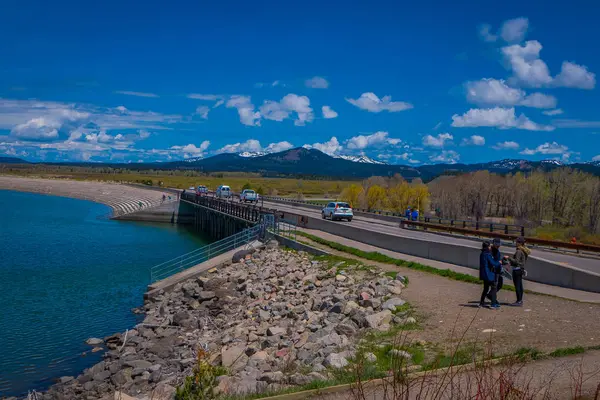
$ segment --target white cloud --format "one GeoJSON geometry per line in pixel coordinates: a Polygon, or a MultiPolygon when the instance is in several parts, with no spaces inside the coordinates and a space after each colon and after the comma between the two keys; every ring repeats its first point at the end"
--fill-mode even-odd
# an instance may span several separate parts
{"type": "Polygon", "coordinates": [[[463,146],[470,145],[477,146],[481,146],[485,145],[485,138],[481,136],[477,135],[473,135],[468,138],[463,138],[463,139],[461,143],[463,146]]]}
{"type": "Polygon", "coordinates": [[[224,96],[212,94],[197,94],[193,93],[187,95],[188,98],[193,99],[209,101],[216,101],[222,98],[224,96]]]}
{"type": "Polygon", "coordinates": [[[229,144],[216,151],[219,153],[238,153],[247,151],[248,152],[262,152],[262,147],[259,141],[255,139],[250,139],[245,142],[241,143],[229,144]]]}
{"type": "Polygon", "coordinates": [[[238,112],[240,118],[240,122],[245,125],[250,126],[260,126],[260,118],[261,116],[259,112],[255,112],[254,106],[251,102],[251,98],[248,96],[235,95],[230,98],[226,103],[226,107],[231,108],[236,108],[238,112]]]}
{"type": "Polygon", "coordinates": [[[197,106],[195,113],[204,119],[208,119],[208,114],[210,110],[210,108],[206,106],[199,106],[198,108],[197,106]]]}
{"type": "Polygon", "coordinates": [[[453,136],[448,133],[441,133],[436,136],[428,135],[424,136],[422,140],[423,145],[429,147],[440,148],[444,147],[446,143],[453,140],[453,136]]]}
{"type": "Polygon", "coordinates": [[[283,142],[272,143],[267,146],[264,150],[265,152],[270,153],[275,153],[287,150],[293,148],[294,146],[293,144],[287,141],[281,141],[283,142]]]}
{"type": "Polygon", "coordinates": [[[303,147],[311,149],[312,148],[319,150],[326,154],[331,155],[335,155],[339,153],[343,150],[343,146],[341,145],[336,137],[332,137],[329,141],[322,143],[315,143],[311,145],[306,144],[303,147]]]}
{"type": "Polygon", "coordinates": [[[206,140],[201,143],[199,147],[194,144],[190,144],[183,146],[173,146],[169,148],[173,153],[181,155],[185,158],[197,157],[201,157],[208,148],[210,144],[210,141],[206,140]]]}
{"type": "Polygon", "coordinates": [[[294,123],[297,126],[303,126],[307,122],[311,122],[314,118],[313,110],[310,106],[310,99],[306,96],[300,96],[291,93],[283,97],[281,101],[281,105],[291,112],[296,112],[297,118],[294,123]]]}
{"type": "Polygon", "coordinates": [[[115,93],[132,96],[141,97],[153,98],[157,98],[160,96],[156,95],[158,94],[141,92],[129,91],[115,91],[115,93]]]}
{"type": "Polygon", "coordinates": [[[541,43],[535,40],[525,42],[527,43],[523,46],[517,44],[503,47],[502,51],[512,70],[514,75],[511,79],[511,82],[522,85],[532,87],[564,87],[586,89],[593,89],[596,83],[595,74],[589,71],[586,66],[579,65],[572,62],[563,61],[560,72],[554,79],[550,74],[548,67],[544,61],[540,59],[540,53],[542,49],[541,43]]]}
{"type": "Polygon", "coordinates": [[[561,72],[556,76],[554,84],[558,86],[573,88],[588,89],[594,89],[596,81],[594,73],[588,71],[587,67],[570,62],[564,61],[561,68],[561,72]]]}
{"type": "Polygon", "coordinates": [[[529,23],[528,19],[523,17],[519,17],[514,19],[508,20],[503,23],[500,33],[501,36],[506,42],[511,43],[519,42],[523,41],[527,32],[529,23]]]}
{"type": "Polygon", "coordinates": [[[489,42],[494,42],[497,40],[498,36],[492,33],[491,30],[491,25],[487,24],[482,24],[479,29],[479,34],[484,41],[489,42]]]}
{"type": "Polygon", "coordinates": [[[534,149],[527,148],[521,152],[521,154],[528,155],[542,154],[545,155],[568,154],[568,146],[561,145],[556,142],[547,142],[538,146],[534,149]]]}
{"type": "Polygon", "coordinates": [[[598,156],[594,156],[592,159],[592,161],[600,161],[600,155],[596,155],[598,156]]]}
{"type": "Polygon", "coordinates": [[[390,138],[388,132],[379,131],[370,135],[360,135],[350,138],[346,143],[347,148],[353,150],[361,150],[372,147],[382,147],[380,146],[398,145],[401,141],[400,139],[390,138]]]}
{"type": "Polygon", "coordinates": [[[325,79],[321,77],[317,76],[314,77],[309,79],[305,80],[305,85],[310,88],[320,89],[324,89],[328,88],[329,84],[329,82],[325,79]]]}
{"type": "Polygon", "coordinates": [[[38,118],[34,118],[22,124],[17,125],[11,130],[11,134],[20,139],[39,140],[57,139],[59,136],[58,130],[62,124],[55,120],[40,117],[38,118]]]}
{"type": "Polygon", "coordinates": [[[588,121],[573,119],[558,119],[551,121],[555,126],[561,128],[596,128],[600,127],[600,121],[588,121]]]}
{"type": "Polygon", "coordinates": [[[537,108],[554,108],[557,102],[556,98],[552,96],[539,93],[533,93],[527,96],[523,90],[516,88],[509,87],[504,80],[499,80],[487,78],[476,81],[470,81],[465,84],[467,92],[467,100],[472,103],[480,105],[509,106],[513,106],[518,105],[537,108]]]}
{"type": "Polygon", "coordinates": [[[452,116],[452,127],[496,127],[502,129],[508,129],[512,128],[536,131],[551,131],[555,129],[553,126],[541,125],[533,122],[522,113],[517,119],[514,108],[506,108],[497,107],[486,109],[471,109],[461,116],[457,114],[452,116]]]}
{"type": "Polygon", "coordinates": [[[269,120],[272,120],[281,122],[289,117],[289,111],[284,108],[279,102],[267,100],[262,105],[259,110],[262,117],[269,120]]]}
{"type": "Polygon", "coordinates": [[[361,109],[377,113],[382,111],[397,112],[407,110],[413,108],[412,104],[405,102],[395,102],[391,101],[391,96],[385,96],[381,99],[372,92],[363,93],[358,99],[345,98],[347,101],[352,104],[361,109]]]}
{"type": "Polygon", "coordinates": [[[455,151],[451,150],[445,150],[440,153],[429,157],[430,161],[434,162],[454,164],[460,159],[460,155],[455,151]]]}
{"type": "Polygon", "coordinates": [[[491,147],[497,150],[515,150],[519,148],[520,147],[518,143],[513,141],[506,141],[504,142],[500,142],[493,146],[491,147]]]}
{"type": "Polygon", "coordinates": [[[323,106],[322,109],[323,118],[328,119],[336,118],[338,115],[338,113],[333,110],[330,106],[323,106]]]}
{"type": "Polygon", "coordinates": [[[553,110],[543,111],[542,113],[546,115],[551,116],[563,114],[563,110],[561,109],[557,109],[553,110]]]}

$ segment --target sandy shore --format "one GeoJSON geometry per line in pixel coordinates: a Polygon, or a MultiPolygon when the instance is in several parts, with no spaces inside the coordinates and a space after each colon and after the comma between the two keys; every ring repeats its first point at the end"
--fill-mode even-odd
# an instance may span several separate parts
{"type": "MultiPolygon", "coordinates": [[[[162,202],[162,191],[141,188],[126,185],[101,182],[79,181],[69,180],[24,178],[4,175],[0,177],[0,190],[10,190],[45,194],[87,200],[105,204],[111,207],[113,211],[113,216],[117,216],[158,205],[162,202]]],[[[164,192],[167,196],[171,193],[164,192]]]]}

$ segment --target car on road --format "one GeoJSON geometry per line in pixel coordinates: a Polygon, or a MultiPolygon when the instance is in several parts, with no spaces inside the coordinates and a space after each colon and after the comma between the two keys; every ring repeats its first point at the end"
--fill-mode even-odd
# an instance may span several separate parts
{"type": "Polygon", "coordinates": [[[248,189],[244,189],[240,195],[240,202],[253,202],[257,203],[258,201],[258,195],[254,190],[248,189]]]}
{"type": "Polygon", "coordinates": [[[230,198],[232,194],[231,191],[230,187],[226,185],[220,185],[217,189],[215,196],[218,198],[230,198]]]}
{"type": "Polygon", "coordinates": [[[200,196],[201,195],[205,195],[208,193],[208,189],[206,186],[200,185],[196,187],[196,195],[200,196]]]}
{"type": "Polygon", "coordinates": [[[351,221],[353,217],[353,211],[350,205],[346,202],[329,202],[322,210],[322,219],[330,218],[332,221],[337,220],[348,219],[346,220],[351,221]]]}

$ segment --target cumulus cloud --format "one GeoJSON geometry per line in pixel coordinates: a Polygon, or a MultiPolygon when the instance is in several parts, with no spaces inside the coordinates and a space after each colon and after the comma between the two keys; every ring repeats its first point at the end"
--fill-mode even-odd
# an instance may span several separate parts
{"type": "Polygon", "coordinates": [[[564,111],[563,110],[559,108],[559,109],[550,110],[546,111],[541,112],[546,115],[551,116],[563,114],[564,111]]]}
{"type": "Polygon", "coordinates": [[[534,149],[527,148],[520,152],[520,154],[529,155],[534,155],[538,154],[547,155],[561,155],[562,160],[568,160],[572,154],[567,146],[559,144],[556,142],[547,142],[538,146],[534,149]]]}
{"type": "Polygon", "coordinates": [[[289,117],[289,111],[284,108],[279,102],[267,100],[263,104],[259,109],[261,116],[266,119],[271,120],[277,121],[281,122],[289,117]]]}
{"type": "Polygon", "coordinates": [[[551,131],[555,129],[553,126],[541,125],[532,121],[523,114],[518,117],[516,117],[514,108],[506,108],[497,107],[486,109],[471,109],[462,115],[456,114],[452,116],[452,127],[496,127],[502,129],[508,129],[512,128],[535,131],[551,131]]]}
{"type": "Polygon", "coordinates": [[[424,136],[422,140],[423,145],[428,147],[441,148],[445,146],[447,142],[453,141],[453,135],[446,133],[441,133],[436,136],[428,135],[424,136]]]}
{"type": "Polygon", "coordinates": [[[495,42],[498,38],[498,36],[492,33],[492,28],[490,24],[482,24],[479,29],[479,34],[482,39],[487,42],[495,42]]]}
{"type": "Polygon", "coordinates": [[[531,40],[526,42],[523,46],[517,44],[503,47],[502,51],[513,72],[512,82],[525,86],[534,87],[564,87],[586,89],[594,89],[596,81],[594,73],[588,71],[587,67],[571,62],[563,61],[560,72],[556,77],[552,77],[546,63],[540,59],[540,53],[542,49],[541,43],[535,40],[531,40]]]}
{"type": "Polygon", "coordinates": [[[250,139],[246,141],[241,143],[240,142],[226,145],[216,151],[216,153],[234,153],[249,152],[258,153],[262,152],[267,153],[274,153],[284,151],[289,149],[293,147],[293,146],[290,142],[284,141],[269,144],[269,145],[263,148],[259,141],[255,139],[250,139]]]}
{"type": "Polygon", "coordinates": [[[398,145],[401,141],[400,139],[390,138],[388,132],[379,131],[369,135],[360,135],[350,138],[346,143],[347,148],[351,150],[363,150],[367,148],[375,147],[379,147],[392,145],[393,146],[398,145]]]}
{"type": "Polygon", "coordinates": [[[594,156],[592,159],[592,161],[600,161],[600,155],[596,155],[598,156],[594,156]]]}
{"type": "Polygon", "coordinates": [[[260,116],[266,119],[280,122],[290,117],[291,113],[295,113],[297,117],[293,123],[297,126],[303,126],[308,122],[312,122],[314,118],[313,110],[310,106],[310,99],[306,96],[301,96],[291,93],[282,98],[280,102],[268,100],[266,100],[260,108],[260,116]]]}
{"type": "Polygon", "coordinates": [[[570,62],[565,61],[562,64],[560,73],[556,77],[554,82],[555,86],[585,89],[594,89],[596,81],[594,73],[588,71],[587,67],[570,62]]]}
{"type": "Polygon", "coordinates": [[[198,108],[197,106],[195,113],[204,119],[208,119],[208,114],[210,110],[210,108],[206,106],[199,106],[198,108]]]}
{"type": "Polygon", "coordinates": [[[115,93],[132,96],[141,97],[153,98],[157,98],[160,96],[156,95],[158,94],[141,92],[131,91],[115,91],[115,93]]]}
{"type": "Polygon", "coordinates": [[[481,136],[477,135],[473,135],[468,138],[463,138],[462,142],[460,143],[464,146],[470,146],[468,145],[477,146],[481,146],[485,145],[485,138],[481,136]]]}
{"type": "Polygon", "coordinates": [[[511,43],[514,43],[523,41],[527,32],[529,23],[528,19],[523,17],[512,19],[504,22],[501,29],[500,34],[504,41],[511,43]]]}
{"type": "Polygon", "coordinates": [[[517,142],[511,141],[507,141],[503,142],[499,142],[495,145],[491,147],[494,149],[499,150],[517,150],[520,146],[517,142]]]}
{"type": "Polygon", "coordinates": [[[205,151],[207,150],[210,145],[210,141],[204,140],[198,147],[194,144],[190,144],[183,146],[173,146],[169,148],[176,154],[181,154],[184,158],[199,157],[203,156],[205,151]]]}
{"type": "Polygon", "coordinates": [[[319,150],[326,154],[331,155],[336,155],[343,150],[343,146],[341,145],[336,137],[332,137],[329,141],[322,143],[315,143],[311,145],[309,144],[304,145],[303,147],[311,149],[312,148],[319,150]]]}
{"type": "Polygon", "coordinates": [[[443,163],[454,164],[458,162],[460,158],[460,156],[456,151],[450,150],[444,150],[439,153],[431,156],[429,158],[430,161],[439,163],[443,163]]]}
{"type": "Polygon", "coordinates": [[[228,108],[236,108],[238,112],[240,118],[240,122],[245,125],[250,126],[260,126],[260,120],[261,114],[255,111],[250,97],[248,96],[234,95],[227,101],[226,106],[228,108]]]}
{"type": "Polygon", "coordinates": [[[338,115],[338,113],[333,110],[330,106],[323,106],[322,109],[322,114],[325,119],[329,119],[336,118],[338,115]]]}
{"type": "Polygon", "coordinates": [[[17,125],[11,130],[11,134],[20,139],[39,140],[55,139],[59,137],[58,130],[61,126],[61,123],[56,120],[41,117],[39,118],[34,118],[22,124],[17,125]]]}
{"type": "Polygon", "coordinates": [[[395,102],[391,100],[391,96],[383,96],[381,99],[372,92],[363,93],[358,99],[345,98],[348,102],[359,108],[370,112],[374,112],[378,113],[382,111],[397,112],[407,110],[413,108],[412,104],[405,102],[395,102]]]}
{"type": "Polygon", "coordinates": [[[287,141],[282,141],[280,142],[272,143],[267,146],[264,150],[265,152],[270,153],[275,153],[283,151],[288,150],[294,147],[295,146],[291,143],[287,141]]]}
{"type": "Polygon", "coordinates": [[[317,76],[314,77],[306,80],[305,83],[306,87],[318,89],[327,89],[329,85],[329,83],[325,78],[317,76]]]}
{"type": "Polygon", "coordinates": [[[466,82],[465,86],[467,93],[467,100],[472,103],[482,106],[488,105],[497,106],[522,106],[538,108],[552,108],[556,107],[557,99],[553,96],[544,94],[539,92],[528,95],[523,90],[508,86],[504,80],[499,80],[487,78],[476,81],[466,82]]]}

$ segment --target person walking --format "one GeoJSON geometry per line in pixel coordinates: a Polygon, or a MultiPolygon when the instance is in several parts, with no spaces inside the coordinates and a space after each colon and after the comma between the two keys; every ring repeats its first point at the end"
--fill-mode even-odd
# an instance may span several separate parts
{"type": "MultiPolygon", "coordinates": [[[[502,244],[501,239],[495,238],[492,242],[491,249],[491,253],[494,260],[499,263],[502,264],[503,257],[500,251],[500,248],[502,244]]],[[[496,288],[497,294],[503,286],[502,267],[499,272],[496,276],[496,288]]]]}
{"type": "Polygon", "coordinates": [[[505,256],[512,267],[512,276],[516,294],[517,300],[513,305],[516,306],[523,306],[523,295],[524,291],[523,284],[523,277],[527,275],[525,268],[525,265],[530,254],[531,254],[531,250],[525,246],[525,237],[519,237],[516,241],[517,248],[513,257],[505,256]]]}
{"type": "Polygon", "coordinates": [[[500,272],[501,268],[501,264],[493,259],[490,247],[490,242],[486,241],[482,244],[480,256],[480,267],[479,272],[480,278],[483,282],[484,286],[480,300],[479,307],[485,307],[485,300],[488,295],[491,300],[491,308],[495,310],[500,308],[496,295],[497,292],[496,287],[496,274],[500,272]]]}
{"type": "Polygon", "coordinates": [[[163,192],[162,197],[162,202],[164,203],[166,199],[166,196],[163,192]]]}

